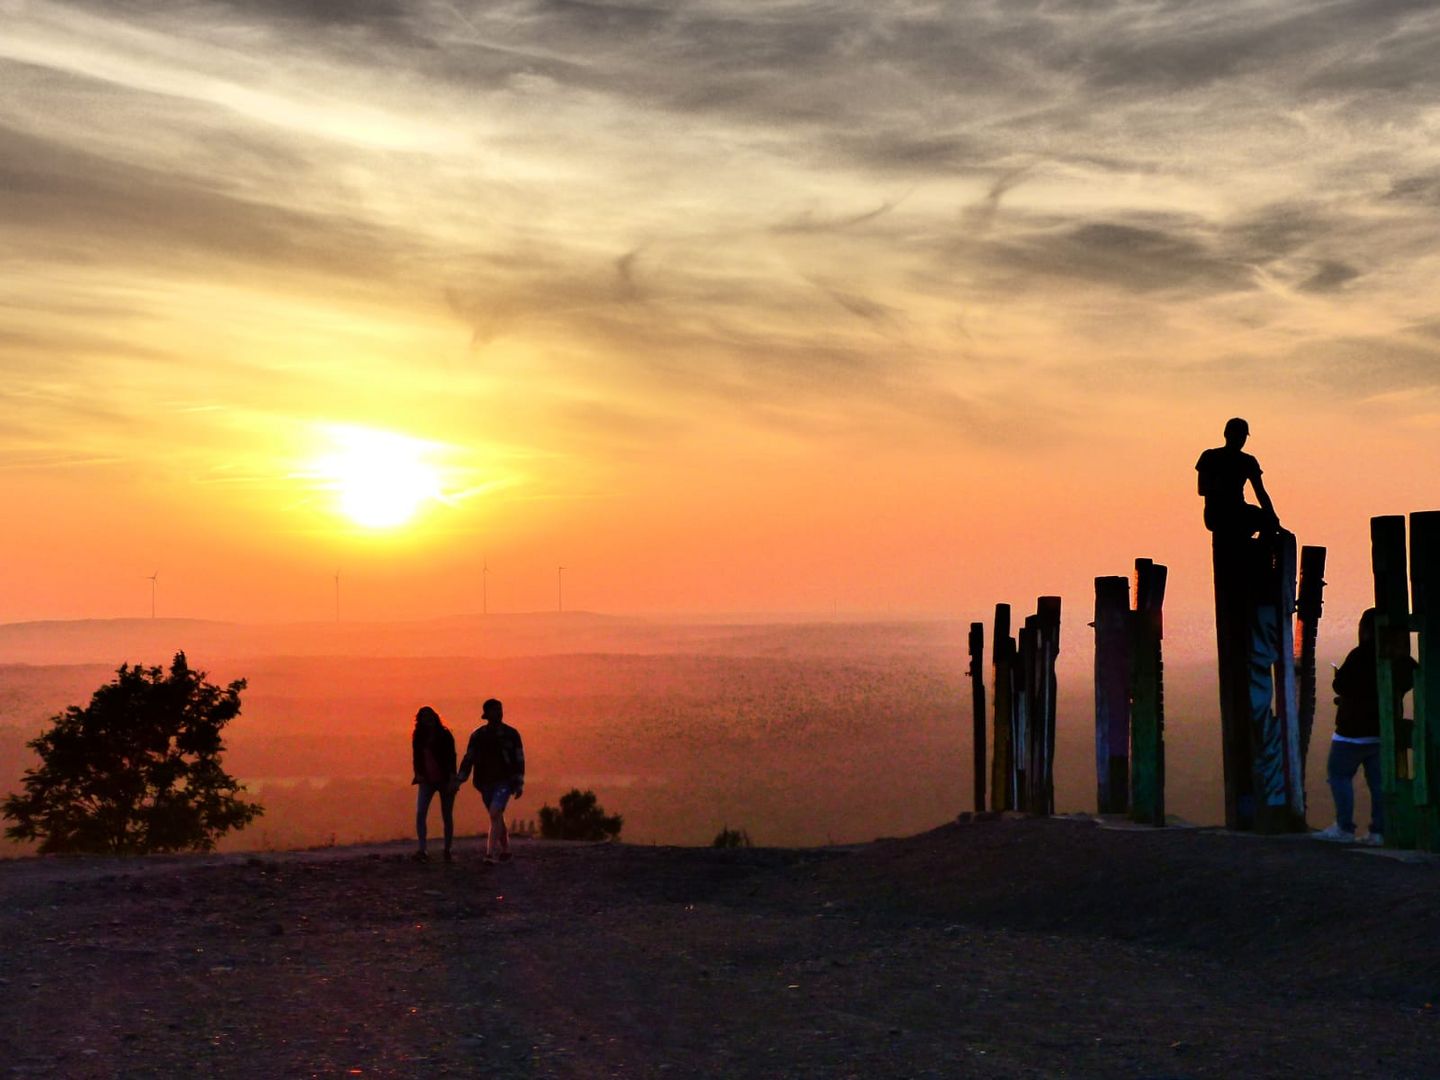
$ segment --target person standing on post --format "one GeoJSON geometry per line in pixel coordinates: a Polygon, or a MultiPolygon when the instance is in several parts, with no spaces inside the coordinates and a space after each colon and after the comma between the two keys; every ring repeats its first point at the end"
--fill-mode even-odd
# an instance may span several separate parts
{"type": "Polygon", "coordinates": [[[489,864],[510,859],[508,830],[505,823],[504,812],[511,798],[519,799],[523,793],[525,766],[523,746],[519,731],[503,722],[503,707],[499,700],[493,698],[484,701],[481,718],[487,722],[472,733],[454,785],[456,790],[473,771],[473,782],[489,813],[490,823],[484,862],[489,864]]]}
{"type": "MultiPolygon", "coordinates": [[[[1336,696],[1336,725],[1327,762],[1327,778],[1336,808],[1336,823],[1314,834],[1316,839],[1355,842],[1357,825],[1354,820],[1354,775],[1363,767],[1371,802],[1371,821],[1366,843],[1384,845],[1384,801],[1381,787],[1380,736],[1375,635],[1375,608],[1364,611],[1359,624],[1359,644],[1351,649],[1332,680],[1336,696]]],[[[1416,664],[1412,657],[1394,667],[1394,689],[1397,699],[1412,689],[1416,664]]]]}
{"type": "Polygon", "coordinates": [[[454,736],[431,706],[423,706],[417,711],[412,737],[412,785],[417,785],[416,826],[418,849],[414,857],[422,862],[427,859],[427,822],[429,806],[435,795],[439,794],[444,834],[444,862],[450,862],[453,837],[453,806],[458,786],[454,781],[456,770],[456,750],[454,736]]]}
{"type": "Polygon", "coordinates": [[[1228,420],[1224,429],[1225,445],[1204,451],[1197,462],[1198,492],[1205,500],[1204,523],[1210,532],[1248,538],[1261,531],[1276,531],[1279,527],[1278,517],[1262,480],[1262,472],[1257,458],[1242,451],[1249,435],[1248,422],[1239,417],[1228,420]],[[1258,506],[1246,502],[1244,490],[1247,480],[1259,502],[1258,506]]]}

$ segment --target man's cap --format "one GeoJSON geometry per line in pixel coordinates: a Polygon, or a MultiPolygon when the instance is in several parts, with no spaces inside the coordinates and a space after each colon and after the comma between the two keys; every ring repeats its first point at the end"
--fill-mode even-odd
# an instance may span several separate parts
{"type": "Polygon", "coordinates": [[[497,719],[503,717],[503,708],[500,700],[492,698],[487,700],[483,703],[481,716],[485,719],[495,718],[497,719]]]}

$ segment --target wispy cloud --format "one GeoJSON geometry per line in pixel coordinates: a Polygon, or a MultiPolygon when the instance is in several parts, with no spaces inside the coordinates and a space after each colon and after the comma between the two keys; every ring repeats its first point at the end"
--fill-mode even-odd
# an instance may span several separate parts
{"type": "MultiPolygon", "coordinates": [[[[1024,411],[1002,403],[1030,394],[1030,411],[1065,429],[1063,405],[1024,382],[1026,352],[1065,353],[1079,386],[1104,384],[1103,366],[1163,354],[1156,378],[1183,371],[1204,349],[1258,366],[1309,357],[1338,385],[1360,340],[1376,385],[1407,384],[1434,356],[1409,329],[1433,316],[1440,162],[1433,138],[1440,14],[1431,3],[1124,0],[1014,4],[641,2],[244,0],[187,4],[7,2],[0,60],[0,223],[10,254],[0,282],[96,312],[0,326],[0,362],[12,382],[35,379],[36,354],[73,355],[114,339],[116,302],[133,322],[123,347],[173,353],[206,371],[205,346],[166,328],[165,291],[223,279],[231,296],[309,298],[308,332],[364,302],[371,375],[401,396],[477,368],[491,381],[452,380],[458,397],[508,378],[517,398],[539,364],[563,417],[607,440],[632,416],[637,432],[654,431],[654,416],[712,401],[728,423],[769,425],[850,414],[863,437],[889,423],[994,432],[1024,411]],[[138,274],[155,287],[119,300],[112,284],[138,274]]],[[[216,361],[232,380],[277,369],[250,329],[216,361]]],[[[290,376],[324,385],[334,370],[292,359],[290,376]]]]}

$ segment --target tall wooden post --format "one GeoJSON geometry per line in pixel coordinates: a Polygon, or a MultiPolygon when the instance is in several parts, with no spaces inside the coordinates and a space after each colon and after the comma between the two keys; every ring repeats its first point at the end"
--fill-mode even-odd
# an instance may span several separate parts
{"type": "Polygon", "coordinates": [[[1129,755],[1130,727],[1129,681],[1130,677],[1129,619],[1130,613],[1129,581],[1123,576],[1095,578],[1095,650],[1094,671],[1096,730],[1097,806],[1099,814],[1125,814],[1129,809],[1130,759],[1129,755]]]}
{"type": "Polygon", "coordinates": [[[1297,548],[1294,534],[1282,529],[1274,537],[1275,594],[1273,601],[1278,619],[1278,656],[1273,665],[1274,709],[1281,745],[1285,802],[1282,807],[1268,806],[1265,824],[1268,831],[1283,832],[1306,831],[1297,680],[1294,662],[1294,616],[1296,609],[1297,548]]]}
{"type": "Polygon", "coordinates": [[[1163,674],[1162,649],[1163,627],[1162,612],[1168,569],[1148,559],[1136,559],[1135,609],[1131,618],[1131,700],[1132,767],[1131,818],[1137,822],[1159,826],[1165,825],[1165,800],[1163,674]]]}
{"type": "Polygon", "coordinates": [[[1015,808],[1013,781],[1015,745],[1013,739],[1013,691],[1014,641],[1010,634],[1011,613],[1009,604],[996,604],[992,648],[994,678],[993,711],[993,743],[990,800],[992,810],[1003,811],[1015,808]]]}
{"type": "Polygon", "coordinates": [[[1436,636],[1440,628],[1440,510],[1410,514],[1410,557],[1413,610],[1412,627],[1419,632],[1419,665],[1414,684],[1415,723],[1413,740],[1415,769],[1414,798],[1416,805],[1416,847],[1428,851],[1440,851],[1440,637],[1436,636]]]}
{"type": "Polygon", "coordinates": [[[973,717],[972,739],[973,755],[973,806],[976,813],[982,813],[986,807],[986,698],[984,676],[984,625],[980,622],[973,622],[970,626],[968,643],[970,660],[969,675],[971,681],[973,717]]]}
{"type": "Polygon", "coordinates": [[[1295,648],[1295,664],[1298,687],[1298,714],[1300,738],[1301,784],[1304,788],[1306,767],[1312,737],[1317,698],[1316,654],[1319,622],[1322,614],[1326,551],[1325,547],[1305,546],[1301,548],[1298,592],[1296,606],[1297,624],[1295,648]]]}
{"type": "Polygon", "coordinates": [[[1036,616],[1027,616],[1017,635],[1017,657],[1015,687],[1015,763],[1016,809],[1033,813],[1033,786],[1035,779],[1035,728],[1036,616]]]}
{"type": "Polygon", "coordinates": [[[1396,692],[1396,667],[1409,662],[1410,648],[1405,518],[1396,514],[1371,518],[1372,564],[1375,586],[1375,638],[1378,709],[1380,725],[1382,790],[1384,800],[1387,847],[1414,848],[1416,841],[1416,819],[1414,797],[1414,772],[1401,707],[1403,695],[1396,692]]]}
{"type": "Polygon", "coordinates": [[[1244,830],[1254,828],[1256,804],[1248,686],[1249,678],[1247,651],[1252,574],[1248,567],[1257,558],[1252,540],[1217,533],[1212,538],[1220,708],[1225,792],[1225,821],[1229,829],[1244,830]]]}
{"type": "Polygon", "coordinates": [[[1037,748],[1037,765],[1032,776],[1032,813],[1048,815],[1054,813],[1054,764],[1057,714],[1057,681],[1055,670],[1060,644],[1061,597],[1056,596],[1038,597],[1035,621],[1035,688],[1033,698],[1033,710],[1037,748]]]}

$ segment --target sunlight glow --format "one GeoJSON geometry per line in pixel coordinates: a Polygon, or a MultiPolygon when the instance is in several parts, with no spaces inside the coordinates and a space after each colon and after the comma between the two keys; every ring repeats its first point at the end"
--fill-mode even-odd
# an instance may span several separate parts
{"type": "Polygon", "coordinates": [[[443,500],[440,469],[430,460],[437,447],[433,444],[401,435],[359,427],[331,425],[322,428],[334,449],[316,460],[312,470],[335,495],[337,510],[356,524],[373,529],[393,528],[410,522],[426,502],[443,500]]]}

